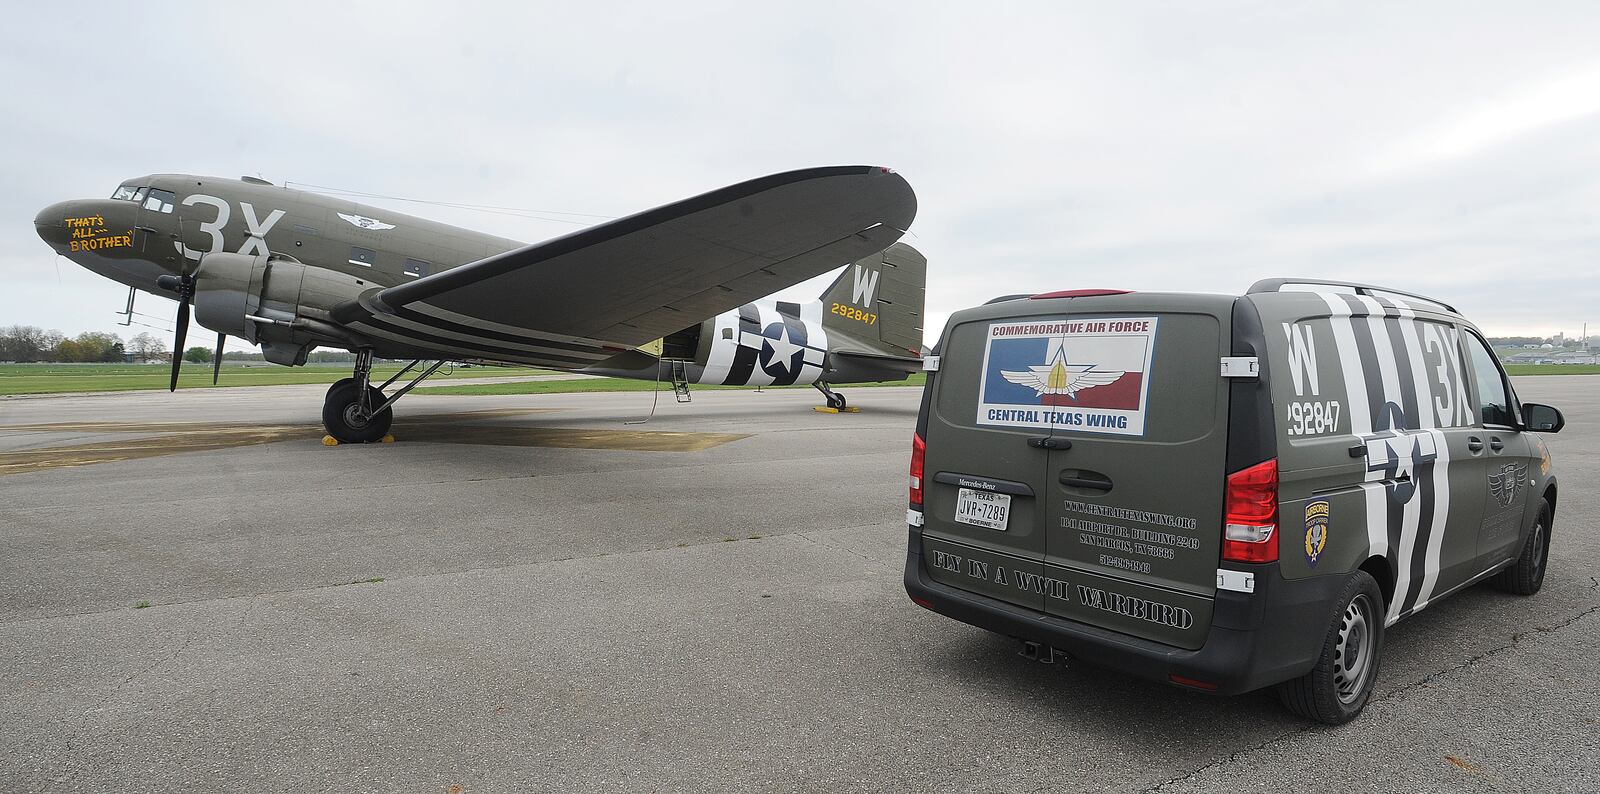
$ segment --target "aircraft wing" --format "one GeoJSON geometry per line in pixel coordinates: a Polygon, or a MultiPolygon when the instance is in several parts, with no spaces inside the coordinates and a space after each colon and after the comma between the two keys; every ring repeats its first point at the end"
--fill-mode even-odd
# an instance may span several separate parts
{"type": "Polygon", "coordinates": [[[586,360],[587,340],[632,348],[884,249],[899,239],[916,214],[916,199],[907,181],[889,169],[861,165],[798,170],[755,179],[373,292],[333,312],[333,319],[354,331],[391,343],[450,350],[466,357],[521,360],[540,356],[510,355],[531,346],[551,353],[551,346],[586,360]]]}

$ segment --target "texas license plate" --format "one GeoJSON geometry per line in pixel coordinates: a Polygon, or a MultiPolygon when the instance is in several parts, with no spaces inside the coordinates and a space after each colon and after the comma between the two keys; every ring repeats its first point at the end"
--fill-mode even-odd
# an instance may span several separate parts
{"type": "Polygon", "coordinates": [[[954,517],[956,522],[997,530],[1005,530],[1007,526],[1011,495],[961,488],[958,495],[958,500],[954,517]]]}

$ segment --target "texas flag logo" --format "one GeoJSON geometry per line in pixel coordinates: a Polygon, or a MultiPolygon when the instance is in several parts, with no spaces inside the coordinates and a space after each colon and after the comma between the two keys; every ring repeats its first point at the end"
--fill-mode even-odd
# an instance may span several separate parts
{"type": "Polygon", "coordinates": [[[977,421],[982,424],[1135,435],[1143,435],[1149,369],[1153,354],[1157,317],[1136,317],[993,324],[989,326],[977,421]]]}

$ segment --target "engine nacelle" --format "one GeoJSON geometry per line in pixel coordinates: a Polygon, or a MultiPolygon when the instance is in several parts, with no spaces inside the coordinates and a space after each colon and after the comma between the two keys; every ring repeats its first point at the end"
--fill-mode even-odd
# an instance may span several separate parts
{"type": "Polygon", "coordinates": [[[303,365],[312,345],[343,343],[337,328],[323,321],[330,309],[352,300],[373,286],[347,274],[307,265],[287,258],[214,252],[203,257],[195,274],[194,316],[201,326],[261,345],[266,360],[284,365],[303,365]]]}

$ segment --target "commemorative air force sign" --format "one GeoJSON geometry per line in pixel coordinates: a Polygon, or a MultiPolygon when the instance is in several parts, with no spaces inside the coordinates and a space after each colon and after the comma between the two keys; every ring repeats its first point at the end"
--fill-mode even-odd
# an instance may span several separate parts
{"type": "Polygon", "coordinates": [[[1129,317],[1086,320],[1052,320],[993,324],[988,328],[977,418],[978,425],[1070,430],[1138,436],[1143,435],[1152,357],[1157,324],[1157,317],[1129,317]]]}

